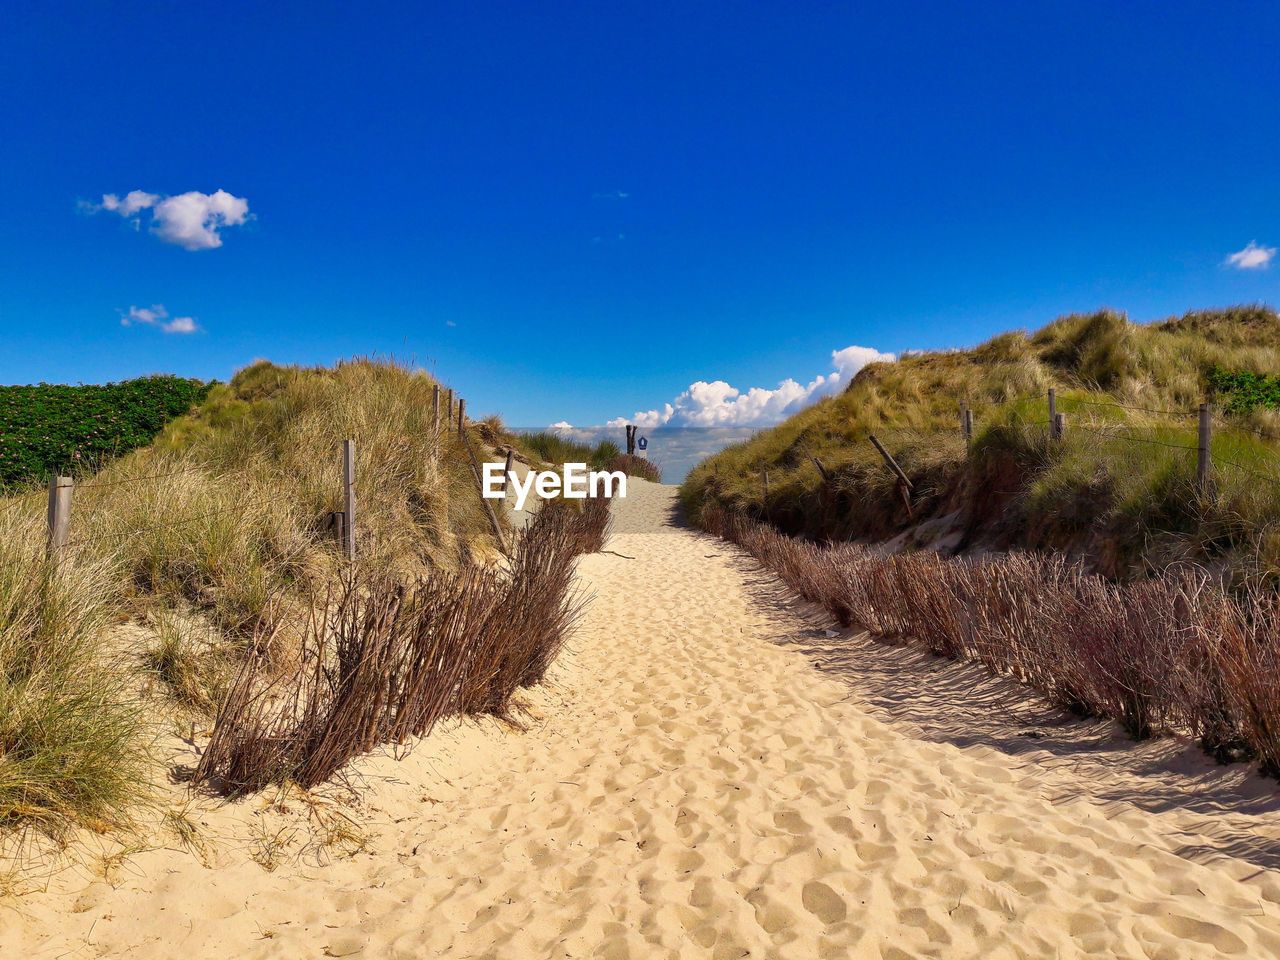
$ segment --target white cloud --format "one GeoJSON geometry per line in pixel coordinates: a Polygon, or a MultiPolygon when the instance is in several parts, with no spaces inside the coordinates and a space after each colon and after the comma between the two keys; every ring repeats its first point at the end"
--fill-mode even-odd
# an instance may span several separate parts
{"type": "Polygon", "coordinates": [[[140,190],[134,190],[127,194],[122,201],[116,194],[105,194],[100,208],[118,213],[124,217],[132,216],[144,209],[151,207],[161,198],[157,195],[140,190]]]}
{"type": "Polygon", "coordinates": [[[127,313],[121,311],[121,322],[123,326],[148,325],[157,327],[166,333],[189,334],[197,332],[200,328],[193,317],[183,316],[170,318],[167,310],[162,304],[156,304],[148,308],[130,307],[127,313]]]}
{"type": "Polygon", "coordinates": [[[868,347],[851,346],[832,352],[833,373],[818,375],[805,386],[790,377],[779,383],[776,389],[753,387],[743,392],[723,380],[695,382],[677,397],[660,408],[637,412],[630,418],[617,418],[608,422],[609,427],[619,427],[629,423],[648,429],[660,426],[711,427],[769,426],[777,423],[820,398],[837,393],[867,364],[881,361],[890,362],[896,359],[892,353],[883,353],[868,347]]]}
{"type": "Polygon", "coordinates": [[[117,194],[105,194],[100,205],[86,204],[85,208],[91,211],[107,210],[133,220],[135,227],[139,224],[138,214],[145,210],[151,210],[150,230],[163,240],[189,250],[212,249],[222,245],[220,231],[223,227],[241,225],[250,218],[247,200],[220,189],[211,194],[194,191],[167,197],[138,190],[131,191],[122,200],[117,194]]]}
{"type": "Polygon", "coordinates": [[[1277,252],[1277,248],[1260,246],[1255,241],[1251,241],[1245,248],[1228,256],[1226,264],[1241,269],[1258,269],[1267,267],[1277,252]]]}

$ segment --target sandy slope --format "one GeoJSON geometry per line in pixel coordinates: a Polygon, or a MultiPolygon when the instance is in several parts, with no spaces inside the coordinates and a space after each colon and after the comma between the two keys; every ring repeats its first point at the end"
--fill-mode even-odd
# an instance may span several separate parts
{"type": "Polygon", "coordinates": [[[634,482],[609,547],[621,554],[586,557],[579,570],[596,601],[549,685],[530,696],[527,732],[488,723],[440,730],[405,759],[368,757],[357,765],[366,798],[354,814],[364,841],[336,832],[327,799],[309,821],[299,798],[192,806],[203,856],[181,848],[148,850],[96,868],[111,880],[90,883],[92,864],[54,875],[47,889],[0,912],[0,955],[32,957],[701,957],[1280,957],[1280,815],[1272,784],[1212,768],[1172,742],[1133,748],[1107,728],[1064,724],[1006,685],[987,682],[977,672],[853,638],[834,638],[779,596],[770,578],[726,545],[669,525],[672,489],[634,482]]]}

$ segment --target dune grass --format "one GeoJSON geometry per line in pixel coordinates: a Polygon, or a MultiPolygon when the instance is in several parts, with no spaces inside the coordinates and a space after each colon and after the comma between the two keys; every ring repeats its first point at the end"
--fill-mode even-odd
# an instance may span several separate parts
{"type": "Polygon", "coordinates": [[[604,440],[594,446],[574,441],[553,432],[521,434],[514,436],[515,443],[527,454],[548,464],[558,466],[570,462],[587,464],[588,470],[609,470],[608,464],[621,454],[618,446],[612,441],[604,440]]]}
{"type": "Polygon", "coordinates": [[[256,363],[214,389],[194,412],[170,422],[150,446],[133,451],[94,474],[76,476],[69,542],[55,567],[45,559],[44,492],[28,490],[0,501],[0,824],[25,823],[55,832],[73,823],[100,823],[121,815],[143,790],[146,746],[158,717],[138,705],[138,690],[156,681],[181,708],[213,716],[228,696],[232,676],[247,656],[262,656],[271,670],[287,670],[300,654],[309,604],[340,576],[376,575],[388,582],[410,582],[430,574],[456,571],[499,556],[464,447],[453,431],[433,429],[431,377],[392,362],[361,360],[323,370],[256,363]],[[358,561],[348,568],[325,524],[326,515],[341,508],[340,443],[345,437],[356,440],[358,561]],[[131,660],[108,649],[112,625],[132,619],[151,622],[152,638],[131,660]]]}
{"type": "Polygon", "coordinates": [[[661,483],[662,477],[660,466],[652,460],[633,455],[621,454],[608,461],[607,469],[611,471],[619,471],[631,476],[635,476],[656,483],[661,483]]]}
{"type": "Polygon", "coordinates": [[[786,531],[820,539],[886,539],[916,523],[957,512],[968,542],[1092,553],[1107,573],[1122,576],[1181,560],[1209,560],[1270,570],[1280,569],[1280,545],[1274,532],[1280,516],[1280,465],[1274,441],[1280,438],[1280,414],[1267,410],[1228,414],[1220,402],[1213,441],[1214,485],[1208,496],[1194,488],[1196,418],[1213,368],[1263,373],[1280,368],[1280,317],[1266,307],[1196,312],[1151,325],[1136,325],[1112,311],[1063,317],[1034,334],[1009,332],[971,350],[912,355],[863,369],[842,394],[822,400],[779,425],[708,459],[693,470],[681,488],[685,508],[696,520],[705,503],[770,521],[786,531]],[[871,433],[881,439],[916,487],[909,516],[892,475],[867,439],[871,433]],[[1048,443],[1047,388],[1056,389],[1058,410],[1068,417],[1064,443],[1048,443]],[[958,430],[962,402],[974,410],[975,430],[971,457],[958,430]],[[769,470],[769,498],[764,497],[762,469],[769,470]]]}
{"type": "Polygon", "coordinates": [[[112,564],[86,554],[53,564],[44,553],[40,524],[10,508],[0,510],[0,827],[29,826],[57,835],[74,823],[102,826],[121,823],[129,806],[145,791],[144,762],[148,736],[139,712],[136,688],[123,660],[104,646],[105,629],[115,616],[118,585],[112,564]]]}

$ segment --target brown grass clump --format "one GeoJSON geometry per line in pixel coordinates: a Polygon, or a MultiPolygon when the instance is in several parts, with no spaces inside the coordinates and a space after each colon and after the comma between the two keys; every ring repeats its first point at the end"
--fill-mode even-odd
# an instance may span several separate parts
{"type": "Polygon", "coordinates": [[[993,674],[1008,676],[1033,687],[1053,703],[1078,714],[1114,719],[1136,740],[1180,729],[1196,734],[1205,750],[1221,761],[1255,757],[1265,773],[1280,775],[1280,600],[1273,586],[1252,582],[1230,593],[1198,570],[1180,569],[1130,583],[1117,583],[1092,574],[1060,556],[1029,553],[974,560],[944,558],[932,553],[888,555],[854,544],[819,545],[795,540],[768,526],[709,504],[701,513],[704,529],[738,544],[775,571],[801,598],[824,605],[843,625],[923,645],[939,656],[982,663],[993,674]]]}
{"type": "Polygon", "coordinates": [[[296,670],[272,678],[264,667],[266,650],[246,660],[217,716],[213,733],[194,777],[232,793],[253,790],[287,779],[308,787],[330,779],[351,758],[384,743],[397,743],[428,733],[439,720],[450,715],[487,713],[506,717],[515,690],[540,682],[584,605],[572,590],[573,560],[580,552],[602,544],[609,518],[607,501],[602,503],[579,512],[561,502],[548,503],[516,538],[508,570],[478,564],[425,577],[409,585],[359,568],[350,572],[309,618],[296,670]]]}
{"type": "Polygon", "coordinates": [[[630,476],[635,476],[656,483],[661,483],[661,469],[656,463],[649,459],[627,454],[620,454],[609,461],[606,469],[610,471],[620,471],[630,476]]]}

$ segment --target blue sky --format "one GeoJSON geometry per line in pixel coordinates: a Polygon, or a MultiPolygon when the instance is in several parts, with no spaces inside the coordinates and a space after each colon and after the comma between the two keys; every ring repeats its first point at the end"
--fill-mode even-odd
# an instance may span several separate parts
{"type": "MultiPolygon", "coordinates": [[[[369,352],[415,358],[458,387],[476,413],[501,412],[510,424],[597,423],[668,404],[699,380],[770,391],[790,377],[806,397],[845,376],[831,353],[853,346],[886,352],[970,344],[1010,327],[1036,327],[1061,313],[1112,305],[1142,321],[1213,304],[1275,300],[1280,261],[1242,268],[1226,261],[1249,244],[1279,246],[1277,8],[1268,5],[1080,4],[889,5],[563,2],[557,4],[6,4],[0,19],[0,180],[7,186],[0,225],[0,382],[97,382],[159,371],[222,379],[255,358],[312,364],[369,352]],[[101,206],[134,190],[151,196],[128,216],[101,206]]],[[[685,399],[691,410],[736,399],[714,389],[685,399]]]]}

